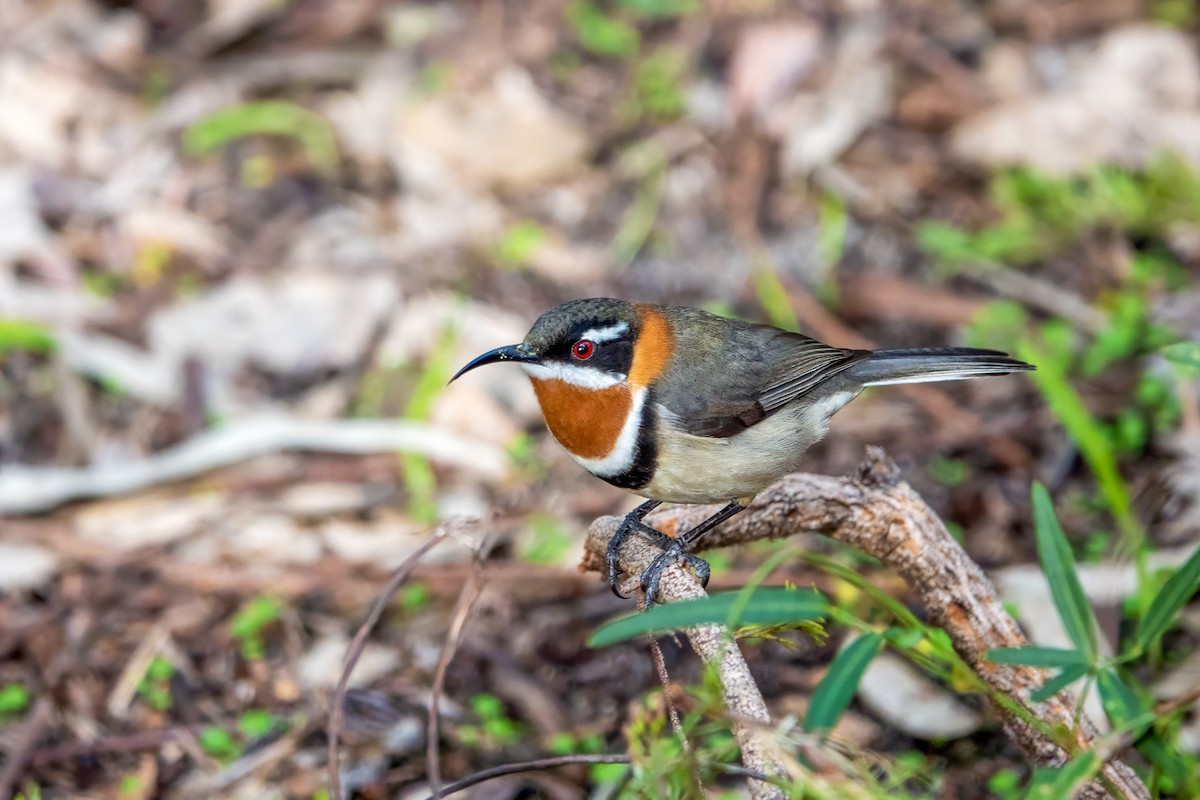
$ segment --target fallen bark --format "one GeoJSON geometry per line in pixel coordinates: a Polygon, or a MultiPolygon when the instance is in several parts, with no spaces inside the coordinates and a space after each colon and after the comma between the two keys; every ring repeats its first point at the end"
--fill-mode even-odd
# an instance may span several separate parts
{"type": "MultiPolygon", "coordinates": [[[[872,448],[855,475],[839,478],[802,474],[790,475],[759,495],[752,507],[710,533],[703,542],[711,548],[807,533],[822,534],[859,548],[898,573],[917,593],[931,622],[946,629],[959,655],[993,690],[1020,702],[1031,715],[1052,728],[1070,731],[1074,726],[1073,705],[1063,693],[1044,703],[1032,703],[1028,696],[1047,680],[1045,669],[991,663],[984,655],[991,648],[1020,646],[1028,642],[1010,615],[1005,611],[989,579],[949,534],[941,520],[901,478],[895,465],[879,448],[872,448]]],[[[1060,766],[1068,756],[1061,746],[1015,711],[997,704],[1006,732],[1036,766],[1060,766]]],[[[1083,788],[1082,797],[1150,798],[1148,791],[1130,767],[1115,760],[1105,765],[1102,781],[1083,788]]],[[[761,727],[735,726],[747,768],[769,775],[779,772],[761,727]]],[[[606,547],[620,520],[606,516],[591,525],[581,568],[603,573],[606,547]]],[[[645,522],[670,534],[689,528],[713,513],[713,507],[675,506],[649,516],[645,522]]],[[[733,718],[769,720],[757,687],[748,693],[737,676],[738,684],[723,684],[733,718]]],[[[703,591],[677,566],[664,575],[662,600],[671,602],[697,596],[703,591]]],[[[620,567],[639,576],[656,551],[642,539],[632,539],[621,551],[620,567]]],[[[705,660],[715,656],[709,642],[715,631],[687,632],[695,649],[705,660]]],[[[1097,735],[1094,726],[1085,716],[1074,734],[1079,747],[1089,746],[1097,735]]],[[[717,651],[741,677],[745,665],[738,648],[730,646],[717,651]]]]}

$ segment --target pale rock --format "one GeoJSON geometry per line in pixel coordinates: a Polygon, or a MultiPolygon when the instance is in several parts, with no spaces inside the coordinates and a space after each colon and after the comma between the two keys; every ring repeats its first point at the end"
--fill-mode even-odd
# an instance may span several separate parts
{"type": "Polygon", "coordinates": [[[90,38],[85,43],[88,49],[98,61],[113,70],[130,73],[137,71],[143,64],[148,33],[146,17],[132,10],[125,10],[111,13],[106,15],[103,22],[92,29],[90,38]]]}
{"type": "Polygon", "coordinates": [[[766,129],[782,139],[782,166],[790,175],[804,174],[835,161],[871,125],[887,116],[893,104],[893,67],[885,55],[886,29],[876,15],[868,15],[856,23],[839,42],[833,58],[832,74],[817,93],[797,95],[791,102],[783,104],[766,118],[766,129]]]}
{"type": "MultiPolygon", "coordinates": [[[[438,332],[451,328],[456,334],[453,362],[455,370],[473,358],[496,347],[522,342],[532,321],[492,305],[465,299],[446,293],[432,293],[411,299],[397,312],[379,347],[378,360],[384,367],[395,367],[417,363],[429,356],[438,342],[438,332]]],[[[524,422],[536,419],[539,411],[528,381],[520,368],[510,364],[475,369],[456,381],[484,389],[524,422]]]]}
{"type": "MultiPolygon", "coordinates": [[[[329,689],[337,685],[341,675],[345,656],[350,644],[349,640],[341,637],[330,636],[319,640],[301,657],[297,669],[297,680],[307,694],[319,689],[329,689]]],[[[394,671],[399,666],[399,657],[395,649],[369,642],[363,649],[349,680],[349,688],[363,687],[394,671]]]]}
{"type": "Polygon", "coordinates": [[[389,517],[376,521],[361,523],[337,520],[321,526],[321,534],[327,549],[340,558],[353,562],[375,564],[384,568],[395,568],[423,544],[423,527],[411,521],[393,517],[389,517]]]}
{"type": "Polygon", "coordinates": [[[480,386],[472,382],[458,381],[447,387],[439,397],[429,420],[435,426],[464,436],[504,447],[511,443],[521,431],[511,414],[480,386]]]}
{"type": "Polygon", "coordinates": [[[821,26],[811,18],[765,22],[749,26],[740,34],[731,59],[729,83],[730,102],[735,116],[753,115],[761,118],[818,64],[825,43],[821,26]]]}
{"type": "Polygon", "coordinates": [[[64,361],[78,371],[115,381],[133,395],[162,405],[178,402],[184,362],[194,358],[203,362],[213,410],[236,415],[246,405],[233,380],[242,367],[251,364],[282,375],[344,369],[362,359],[379,327],[391,313],[399,296],[393,280],[389,276],[374,274],[350,278],[327,273],[301,273],[278,278],[238,276],[202,295],[170,305],[152,315],[147,325],[149,352],[108,337],[64,331],[61,343],[64,361]]]}
{"type": "Polygon", "coordinates": [[[599,282],[607,276],[611,262],[611,257],[608,250],[571,242],[551,234],[533,250],[526,267],[531,271],[563,286],[578,287],[599,282]]]}
{"type": "Polygon", "coordinates": [[[159,204],[128,209],[120,219],[120,226],[123,233],[138,245],[163,244],[200,262],[210,264],[227,254],[227,247],[220,229],[204,218],[188,211],[159,204]]]}
{"type": "Polygon", "coordinates": [[[109,545],[117,550],[129,550],[171,543],[208,528],[219,520],[227,499],[215,494],[175,497],[145,496],[99,502],[83,507],[73,518],[75,529],[80,536],[109,545]]]}
{"type": "Polygon", "coordinates": [[[1026,165],[1053,174],[1074,174],[1102,163],[1141,169],[1165,151],[1175,151],[1191,163],[1200,166],[1200,63],[1191,40],[1181,32],[1138,23],[1108,33],[1092,48],[1070,64],[1068,79],[1060,91],[1016,97],[987,109],[959,124],[950,135],[951,149],[959,159],[992,167],[1026,165]]]}
{"type": "Polygon", "coordinates": [[[1003,40],[984,50],[980,70],[980,78],[992,97],[1001,100],[1011,100],[1025,97],[1039,90],[1038,76],[1031,61],[1031,55],[1025,45],[1014,41],[1003,40]]]}
{"type": "Polygon", "coordinates": [[[898,730],[920,739],[955,739],[970,735],[982,725],[982,716],[960,702],[948,691],[937,686],[903,659],[885,650],[875,657],[867,669],[859,685],[858,695],[864,704],[898,730]]]}
{"type": "MultiPolygon", "coordinates": [[[[11,263],[24,258],[36,259],[62,283],[68,283],[74,272],[69,259],[63,252],[41,218],[33,192],[31,171],[21,166],[0,168],[0,239],[0,309],[9,304],[5,302],[6,288],[2,284],[16,281],[4,267],[11,263]]],[[[29,317],[26,310],[17,307],[12,309],[13,316],[29,317]]]]}
{"type": "Polygon", "coordinates": [[[414,147],[434,154],[466,179],[483,186],[522,190],[535,189],[582,170],[589,145],[585,132],[575,121],[555,109],[540,93],[529,74],[514,67],[498,73],[489,87],[466,94],[445,92],[430,97],[408,109],[399,120],[398,132],[400,147],[414,147]]]}
{"type": "Polygon", "coordinates": [[[390,237],[383,229],[383,221],[369,208],[362,209],[343,206],[326,210],[305,223],[290,246],[284,260],[287,269],[318,271],[327,269],[350,273],[362,273],[386,267],[396,262],[396,253],[390,237]]]}
{"type": "Polygon", "coordinates": [[[312,532],[299,528],[290,516],[283,514],[257,514],[244,522],[234,520],[225,526],[225,537],[229,547],[242,554],[256,557],[260,560],[277,563],[288,563],[303,564],[316,562],[322,554],[321,540],[312,532]]]}
{"type": "Polygon", "coordinates": [[[305,518],[319,518],[341,513],[357,513],[371,504],[363,486],[358,484],[325,482],[310,482],[284,490],[276,502],[285,514],[305,518]]]}
{"type": "Polygon", "coordinates": [[[34,589],[43,586],[58,574],[60,567],[60,559],[54,552],[37,546],[18,542],[10,542],[0,541],[0,591],[5,592],[34,589]]]}

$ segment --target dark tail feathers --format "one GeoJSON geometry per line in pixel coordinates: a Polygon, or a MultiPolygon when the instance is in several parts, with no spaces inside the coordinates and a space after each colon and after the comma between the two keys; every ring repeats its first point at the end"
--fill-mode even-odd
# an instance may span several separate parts
{"type": "Polygon", "coordinates": [[[955,347],[937,347],[933,348],[900,349],[876,351],[868,358],[847,369],[847,375],[865,386],[890,385],[955,380],[986,376],[994,376],[1036,369],[1031,365],[1010,357],[1004,352],[983,349],[955,347]]]}

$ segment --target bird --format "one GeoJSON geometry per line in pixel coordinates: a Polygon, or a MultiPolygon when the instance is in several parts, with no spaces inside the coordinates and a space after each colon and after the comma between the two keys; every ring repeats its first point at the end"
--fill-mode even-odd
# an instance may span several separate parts
{"type": "Polygon", "coordinates": [[[630,302],[610,297],[570,300],[541,314],[521,343],[492,349],[465,364],[450,382],[483,365],[513,362],[526,371],[551,435],[588,473],[646,499],[621,522],[606,551],[607,582],[618,597],[618,551],[631,534],[645,535],[658,543],[662,551],[641,575],[645,609],[654,605],[663,570],[682,560],[706,586],[711,568],[692,552],[706,533],[748,507],[758,493],[799,467],[806,451],[828,433],[831,417],[867,387],[998,376],[1035,368],[996,350],[961,347],[871,350],[838,348],[781,328],[723,317],[694,308],[630,302]],[[716,514],[672,538],[642,522],[648,513],[662,503],[725,504],[716,514]]]}

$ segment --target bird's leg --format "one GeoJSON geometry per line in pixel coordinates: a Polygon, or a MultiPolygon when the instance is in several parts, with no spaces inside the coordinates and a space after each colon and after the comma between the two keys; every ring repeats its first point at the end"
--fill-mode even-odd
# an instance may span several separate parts
{"type": "Polygon", "coordinates": [[[706,587],[712,570],[706,561],[689,552],[703,536],[720,524],[746,509],[751,500],[743,498],[745,502],[734,500],[715,514],[688,531],[673,538],[660,555],[653,560],[643,573],[641,583],[645,593],[645,608],[649,609],[654,603],[662,573],[668,567],[682,557],[694,570],[702,585],[706,587]]]}
{"type": "Polygon", "coordinates": [[[671,538],[641,522],[648,513],[662,503],[658,500],[648,500],[637,507],[626,516],[609,542],[606,553],[607,575],[611,590],[618,598],[627,599],[618,589],[618,559],[620,548],[632,533],[636,531],[651,535],[651,537],[665,539],[670,543],[671,538]]]}

